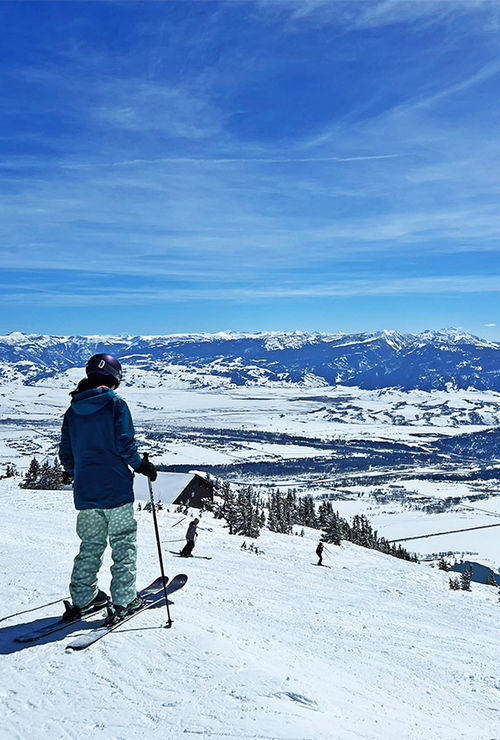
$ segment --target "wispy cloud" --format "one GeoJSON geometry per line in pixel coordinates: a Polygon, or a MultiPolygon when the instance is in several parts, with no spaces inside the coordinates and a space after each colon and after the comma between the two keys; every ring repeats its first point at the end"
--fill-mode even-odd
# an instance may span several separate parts
{"type": "MultiPolygon", "coordinates": [[[[96,300],[101,306],[130,304],[135,305],[182,303],[188,301],[225,301],[233,303],[258,303],[262,301],[306,298],[321,299],[333,297],[353,297],[435,295],[456,295],[490,293],[500,293],[500,274],[486,277],[481,275],[471,276],[442,275],[417,278],[388,278],[378,275],[365,279],[350,279],[308,284],[306,280],[301,286],[290,284],[254,284],[251,288],[244,284],[233,285],[218,283],[216,291],[210,289],[205,281],[192,280],[190,285],[184,286],[168,283],[152,286],[148,284],[120,286],[103,280],[101,284],[89,283],[77,285],[72,279],[62,284],[56,282],[43,288],[34,288],[27,283],[13,289],[7,283],[0,287],[6,292],[6,302],[13,305],[28,301],[32,305],[82,306],[96,300]]],[[[486,327],[497,326],[490,323],[486,327]]]]}
{"type": "Polygon", "coordinates": [[[441,21],[449,18],[453,18],[460,14],[468,15],[473,11],[483,10],[487,15],[496,14],[497,8],[492,0],[455,0],[420,0],[416,2],[409,0],[376,0],[368,2],[355,2],[358,11],[354,23],[357,28],[372,28],[400,23],[417,22],[425,23],[441,21]]]}
{"type": "Polygon", "coordinates": [[[492,78],[499,75],[500,71],[500,62],[495,60],[489,62],[472,74],[467,76],[463,79],[435,93],[424,99],[410,104],[413,109],[431,107],[436,103],[459,93],[463,92],[492,78]]]}
{"type": "Polygon", "coordinates": [[[482,14],[482,22],[488,28],[500,15],[498,5],[494,0],[319,0],[258,0],[259,4],[266,10],[283,13],[293,23],[304,22],[330,23],[341,28],[369,29],[405,23],[420,24],[424,27],[429,24],[439,22],[462,15],[477,17],[478,12],[482,14]]]}
{"type": "MultiPolygon", "coordinates": [[[[286,164],[332,162],[343,163],[376,160],[391,159],[401,156],[392,152],[392,154],[381,154],[350,156],[344,156],[290,157],[238,157],[177,157],[173,156],[154,159],[141,159],[127,160],[105,163],[99,165],[84,163],[66,163],[60,166],[67,169],[91,169],[97,166],[106,167],[136,166],[145,164],[152,165],[159,165],[171,163],[186,164],[245,164],[286,164]]],[[[16,163],[9,165],[15,167],[16,163]]]]}

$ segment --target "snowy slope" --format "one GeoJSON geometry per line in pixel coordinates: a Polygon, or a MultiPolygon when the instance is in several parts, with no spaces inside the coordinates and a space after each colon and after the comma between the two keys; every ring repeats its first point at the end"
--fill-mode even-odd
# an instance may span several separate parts
{"type": "MultiPolygon", "coordinates": [[[[221,523],[204,514],[196,552],[213,556],[213,560],[180,560],[165,554],[167,573],[185,571],[189,576],[187,587],[172,598],[173,629],[163,630],[164,612],[158,609],[140,616],[108,638],[83,653],[65,654],[66,637],[59,636],[35,646],[20,646],[11,639],[25,625],[53,614],[53,608],[0,623],[1,679],[0,738],[103,738],[110,740],[144,738],[252,738],[280,740],[393,740],[491,740],[500,736],[499,611],[496,589],[477,585],[471,593],[448,591],[446,574],[344,543],[340,548],[330,546],[329,569],[311,566],[318,532],[307,531],[304,538],[265,533],[255,542],[263,554],[241,551],[242,537],[229,537],[221,523]]],[[[16,598],[20,609],[65,595],[72,559],[77,546],[70,492],[22,492],[9,479],[0,482],[0,513],[3,535],[0,565],[1,615],[13,610],[9,605],[16,598]]],[[[144,584],[158,574],[151,515],[139,511],[139,581],[144,584]]],[[[182,544],[167,542],[182,537],[185,523],[172,529],[180,514],[164,510],[158,514],[165,552],[182,544]]],[[[106,568],[100,585],[108,587],[106,568]]]]}

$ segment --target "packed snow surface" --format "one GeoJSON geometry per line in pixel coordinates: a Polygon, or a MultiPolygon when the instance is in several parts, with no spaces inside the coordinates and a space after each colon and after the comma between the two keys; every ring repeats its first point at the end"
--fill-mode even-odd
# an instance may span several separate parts
{"type": "MultiPolygon", "coordinates": [[[[222,738],[272,740],[490,740],[500,737],[499,608],[496,588],[474,584],[471,593],[450,591],[445,573],[345,543],[340,547],[328,546],[326,569],[314,566],[318,532],[306,529],[304,538],[263,532],[255,542],[260,554],[241,549],[243,537],[229,536],[222,522],[204,514],[195,554],[212,556],[212,560],[174,558],[167,550],[180,548],[189,519],[176,512],[165,509],[158,514],[168,575],[186,571],[189,577],[186,587],[172,597],[173,628],[166,631],[164,607],[142,614],[81,654],[64,652],[69,636],[59,633],[35,645],[13,643],[13,636],[59,612],[58,605],[0,622],[0,650],[2,654],[0,733],[2,740],[50,738],[128,740],[156,737],[173,739],[222,738]]],[[[0,513],[3,535],[0,564],[1,616],[67,595],[72,559],[77,550],[72,499],[70,491],[21,491],[13,479],[0,481],[0,513]]],[[[151,514],[138,512],[138,583],[143,586],[159,574],[151,514]]],[[[109,554],[102,569],[101,587],[108,588],[109,554]]]]}

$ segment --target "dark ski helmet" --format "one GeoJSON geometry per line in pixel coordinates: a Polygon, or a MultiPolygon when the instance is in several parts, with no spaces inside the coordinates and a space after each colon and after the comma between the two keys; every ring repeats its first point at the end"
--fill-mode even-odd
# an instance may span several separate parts
{"type": "Polygon", "coordinates": [[[122,379],[122,368],[120,362],[110,354],[101,353],[91,357],[87,363],[86,368],[86,375],[97,374],[112,376],[116,381],[118,385],[122,379]]]}

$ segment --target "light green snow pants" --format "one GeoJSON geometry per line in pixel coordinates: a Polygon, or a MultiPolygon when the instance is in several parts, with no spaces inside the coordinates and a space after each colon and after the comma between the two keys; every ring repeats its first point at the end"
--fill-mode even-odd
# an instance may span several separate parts
{"type": "Polygon", "coordinates": [[[111,597],[114,605],[127,606],[136,596],[136,566],[137,552],[136,539],[137,523],[135,519],[133,502],[111,509],[87,509],[78,512],[76,531],[81,540],[80,550],[75,559],[71,578],[70,591],[73,604],[80,607],[86,606],[97,594],[97,575],[101,566],[108,539],[110,544],[113,563],[111,567],[111,597]]]}

